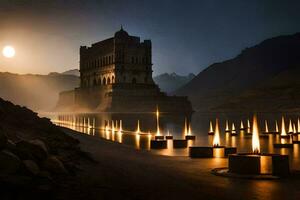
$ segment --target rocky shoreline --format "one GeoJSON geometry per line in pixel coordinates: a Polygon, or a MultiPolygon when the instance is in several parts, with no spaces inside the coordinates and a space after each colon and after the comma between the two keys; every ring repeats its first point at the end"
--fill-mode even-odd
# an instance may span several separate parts
{"type": "Polygon", "coordinates": [[[88,162],[92,161],[91,157],[80,149],[79,145],[79,141],[67,135],[46,118],[39,118],[37,114],[24,107],[17,106],[7,101],[0,99],[0,186],[3,191],[0,195],[1,199],[26,199],[33,198],[52,199],[61,188],[65,189],[69,187],[68,180],[74,179],[77,173],[80,169],[80,163],[84,161],[88,162]]]}

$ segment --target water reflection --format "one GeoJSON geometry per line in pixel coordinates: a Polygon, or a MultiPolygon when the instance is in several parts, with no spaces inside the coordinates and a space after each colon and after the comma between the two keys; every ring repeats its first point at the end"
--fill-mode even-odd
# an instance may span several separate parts
{"type": "MultiPolygon", "coordinates": [[[[103,138],[134,147],[138,149],[143,149],[150,150],[150,142],[158,132],[162,135],[168,135],[169,131],[175,139],[183,139],[185,135],[189,132],[189,127],[193,126],[193,135],[196,135],[196,141],[188,140],[188,146],[213,146],[213,135],[208,135],[208,132],[211,128],[211,122],[218,117],[220,124],[220,145],[237,147],[238,152],[252,152],[251,143],[252,139],[251,130],[251,122],[247,119],[252,116],[230,116],[225,114],[213,115],[194,114],[192,121],[190,116],[182,116],[170,115],[163,113],[155,113],[111,113],[89,114],[66,114],[52,117],[53,122],[60,126],[64,126],[89,135],[103,138]],[[231,132],[225,131],[225,128],[235,128],[236,135],[232,136],[231,132]],[[238,126],[232,126],[226,127],[229,122],[238,126]]],[[[274,148],[273,143],[290,143],[300,140],[300,135],[294,133],[300,129],[297,116],[284,116],[292,121],[294,134],[287,138],[280,137],[280,134],[265,134],[265,137],[260,137],[260,142],[261,152],[266,153],[278,153],[290,155],[292,167],[300,167],[300,149],[298,144],[294,144],[292,148],[274,148]]],[[[259,120],[260,135],[263,132],[277,132],[289,127],[281,127],[282,122],[281,115],[273,115],[259,116],[259,120]]],[[[188,148],[182,149],[173,149],[173,140],[167,140],[167,149],[157,150],[152,150],[154,153],[171,156],[188,156],[188,148]]],[[[286,125],[290,124],[290,120],[288,120],[286,125]]]]}

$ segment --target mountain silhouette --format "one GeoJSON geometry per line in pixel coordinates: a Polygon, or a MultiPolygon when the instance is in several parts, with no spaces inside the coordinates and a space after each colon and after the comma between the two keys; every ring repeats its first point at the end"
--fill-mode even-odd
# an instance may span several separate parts
{"type": "MultiPolygon", "coordinates": [[[[286,90],[282,86],[297,87],[292,84],[292,82],[295,76],[287,76],[284,82],[275,77],[285,76],[279,74],[284,73],[288,74],[292,72],[299,74],[300,62],[300,58],[299,54],[300,50],[300,33],[296,34],[276,37],[266,40],[255,46],[244,50],[235,58],[222,62],[213,64],[201,72],[191,81],[175,92],[175,94],[188,96],[192,103],[195,110],[204,111],[216,110],[225,108],[227,104],[227,110],[230,111],[230,106],[233,110],[233,104],[236,103],[234,107],[240,107],[236,104],[244,104],[242,109],[258,109],[264,106],[265,103],[277,100],[272,98],[254,106],[247,107],[247,104],[241,100],[241,95],[251,91],[255,93],[258,92],[260,87],[262,89],[264,84],[269,85],[268,90],[272,92],[272,86],[275,85],[283,90],[286,90]]],[[[294,103],[286,101],[286,104],[292,104],[294,103]]],[[[264,92],[260,92],[265,96],[264,92]]],[[[290,105],[286,105],[286,107],[290,107],[290,105]]],[[[291,106],[295,107],[296,105],[291,106]]]]}

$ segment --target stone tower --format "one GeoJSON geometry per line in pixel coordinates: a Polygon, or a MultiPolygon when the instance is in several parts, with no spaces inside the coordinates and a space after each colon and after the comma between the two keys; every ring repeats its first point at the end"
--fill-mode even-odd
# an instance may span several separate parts
{"type": "Polygon", "coordinates": [[[114,84],[142,84],[153,85],[154,83],[152,77],[152,66],[151,43],[150,39],[141,42],[139,37],[131,36],[122,28],[115,33],[114,37],[91,45],[91,47],[81,46],[80,51],[80,60],[81,88],[100,86],[114,84]]]}
{"type": "Polygon", "coordinates": [[[152,78],[152,46],[150,40],[141,41],[139,37],[129,35],[122,27],[120,30],[115,33],[113,37],[93,44],[89,47],[85,46],[80,46],[80,86],[71,91],[62,92],[59,99],[58,108],[64,109],[69,107],[73,110],[105,111],[124,112],[144,112],[155,111],[158,105],[161,111],[173,112],[184,112],[191,113],[192,109],[191,104],[186,97],[168,96],[164,93],[160,91],[159,87],[155,84],[152,78]]]}

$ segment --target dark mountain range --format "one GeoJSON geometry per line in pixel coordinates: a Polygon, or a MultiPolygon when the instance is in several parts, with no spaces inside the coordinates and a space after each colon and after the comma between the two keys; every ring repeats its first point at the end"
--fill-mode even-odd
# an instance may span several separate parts
{"type": "Polygon", "coordinates": [[[275,111],[288,112],[300,112],[300,81],[299,77],[300,73],[300,67],[288,69],[271,78],[266,80],[252,88],[248,89],[244,91],[240,94],[224,103],[213,109],[219,111],[239,111],[237,112],[248,111],[273,112],[275,111]]]}
{"type": "MultiPolygon", "coordinates": [[[[258,109],[263,108],[266,103],[277,101],[276,96],[266,96],[271,93],[281,94],[280,99],[284,98],[288,99],[290,95],[289,91],[294,94],[298,92],[297,84],[294,83],[299,75],[300,61],[300,33],[292,35],[282,36],[268,39],[253,47],[245,49],[237,57],[227,61],[213,64],[201,72],[190,82],[177,91],[176,94],[181,95],[188,95],[195,109],[203,111],[208,111],[214,108],[223,109],[237,108],[242,105],[241,109],[258,109]],[[252,107],[247,103],[250,99],[249,95],[254,99],[260,97],[260,102],[254,102],[252,107]],[[284,76],[285,80],[281,81],[284,76]]],[[[277,102],[278,106],[281,104],[289,104],[279,106],[281,107],[293,107],[300,106],[288,101],[284,103],[277,102]]]]}
{"type": "Polygon", "coordinates": [[[170,73],[172,74],[167,73],[163,73],[153,78],[155,83],[159,85],[160,89],[165,92],[169,93],[174,91],[190,81],[195,77],[195,75],[191,73],[186,76],[182,76],[175,73],[170,73]]]}
{"type": "MultiPolygon", "coordinates": [[[[14,103],[25,106],[36,111],[43,111],[50,110],[55,107],[60,92],[73,89],[79,86],[79,72],[76,68],[62,73],[52,72],[47,75],[38,75],[28,74],[24,75],[14,74],[6,72],[0,72],[0,97],[13,102],[14,103]]],[[[178,88],[186,83],[194,77],[194,75],[190,74],[187,76],[180,76],[174,73],[170,74],[163,74],[159,76],[154,78],[155,82],[163,89],[163,91],[169,92],[174,90],[178,88]]]]}
{"type": "Polygon", "coordinates": [[[70,69],[72,70],[68,70],[60,74],[67,75],[71,75],[78,76],[79,78],[80,74],[80,73],[78,69],[70,69]]]}
{"type": "Polygon", "coordinates": [[[21,75],[9,73],[0,73],[0,97],[7,100],[11,101],[17,104],[25,106],[37,111],[38,110],[49,110],[55,107],[56,103],[58,99],[59,92],[67,90],[70,90],[79,85],[79,79],[77,76],[69,75],[64,75],[56,73],[52,73],[48,75],[33,75],[31,74],[21,75]]]}

